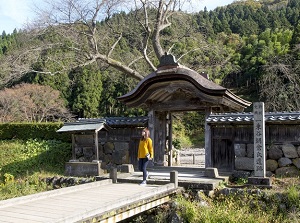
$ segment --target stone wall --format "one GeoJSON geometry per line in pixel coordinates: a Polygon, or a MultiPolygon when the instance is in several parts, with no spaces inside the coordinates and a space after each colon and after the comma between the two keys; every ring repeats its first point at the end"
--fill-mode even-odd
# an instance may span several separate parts
{"type": "Polygon", "coordinates": [[[105,170],[109,170],[114,167],[124,164],[129,164],[137,165],[136,161],[138,144],[140,137],[141,127],[136,127],[132,128],[125,128],[113,129],[108,132],[102,131],[98,131],[98,152],[99,158],[98,160],[96,154],[94,134],[87,133],[83,134],[74,134],[74,143],[73,145],[75,157],[72,158],[71,162],[93,162],[97,160],[101,162],[101,167],[105,170]]]}
{"type": "MultiPolygon", "coordinates": [[[[295,145],[288,143],[284,144],[276,145],[266,145],[266,175],[271,176],[275,174],[277,176],[299,176],[300,172],[300,145],[295,145]]],[[[235,171],[248,171],[252,176],[254,172],[254,144],[234,144],[235,158],[235,171]]]]}
{"type": "MultiPolygon", "coordinates": [[[[103,163],[103,167],[106,169],[110,169],[110,167],[119,165],[129,163],[129,143],[125,142],[106,142],[106,143],[98,145],[99,159],[103,163]]],[[[80,162],[91,162],[96,159],[95,150],[92,146],[87,147],[77,146],[75,147],[75,151],[76,159],[80,162]]]]}

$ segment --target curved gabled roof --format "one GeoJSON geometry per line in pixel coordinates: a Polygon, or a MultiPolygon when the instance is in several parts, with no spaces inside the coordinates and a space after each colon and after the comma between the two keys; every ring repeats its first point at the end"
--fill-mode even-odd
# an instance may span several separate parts
{"type": "Polygon", "coordinates": [[[251,103],[237,96],[227,89],[221,86],[216,84],[197,72],[186,67],[179,65],[175,61],[170,59],[171,55],[163,56],[168,58],[166,63],[161,63],[164,59],[163,57],[162,60],[158,70],[148,75],[138,84],[134,90],[118,98],[121,101],[130,107],[141,107],[147,109],[171,111],[203,110],[207,108],[212,108],[212,112],[242,111],[251,104],[251,103]]]}

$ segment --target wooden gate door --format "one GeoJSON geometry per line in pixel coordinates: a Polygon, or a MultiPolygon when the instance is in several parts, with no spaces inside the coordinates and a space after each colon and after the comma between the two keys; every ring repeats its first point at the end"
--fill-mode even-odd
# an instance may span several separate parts
{"type": "Polygon", "coordinates": [[[135,168],[136,169],[137,169],[138,163],[137,157],[138,153],[138,149],[140,137],[132,137],[130,143],[130,147],[129,152],[130,162],[135,168]]]}
{"type": "Polygon", "coordinates": [[[213,133],[212,136],[212,166],[219,169],[220,170],[232,171],[234,168],[234,163],[235,157],[233,141],[233,128],[227,127],[224,127],[220,128],[212,128],[213,133]]]}

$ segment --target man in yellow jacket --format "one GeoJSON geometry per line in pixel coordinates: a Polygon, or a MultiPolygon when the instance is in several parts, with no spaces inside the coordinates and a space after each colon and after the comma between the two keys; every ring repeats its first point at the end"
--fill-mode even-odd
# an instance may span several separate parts
{"type": "Polygon", "coordinates": [[[152,141],[152,140],[150,137],[150,132],[147,127],[142,131],[142,136],[139,143],[138,152],[138,166],[139,170],[143,172],[143,180],[141,184],[139,185],[144,186],[147,184],[146,182],[149,175],[149,173],[147,170],[147,166],[150,160],[152,160],[154,156],[152,141]]]}

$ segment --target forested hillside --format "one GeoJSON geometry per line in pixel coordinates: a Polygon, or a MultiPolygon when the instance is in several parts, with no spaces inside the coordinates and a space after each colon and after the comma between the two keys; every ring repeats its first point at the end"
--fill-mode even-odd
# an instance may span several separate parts
{"type": "MultiPolygon", "coordinates": [[[[0,41],[0,83],[1,89],[0,110],[8,111],[16,101],[9,102],[5,99],[4,88],[12,88],[11,93],[16,86],[23,83],[46,85],[60,92],[65,105],[75,117],[88,117],[134,115],[143,115],[144,111],[136,109],[129,109],[118,102],[117,98],[133,89],[142,78],[157,68],[158,58],[166,52],[173,54],[179,63],[199,72],[207,71],[212,81],[230,89],[238,95],[249,101],[264,101],[266,111],[291,111],[300,110],[300,68],[299,63],[300,51],[300,0],[249,0],[237,1],[225,7],[219,7],[212,11],[205,10],[193,13],[184,12],[174,2],[173,8],[167,6],[160,0],[158,5],[144,4],[127,12],[108,11],[103,20],[97,19],[98,10],[91,14],[80,13],[80,17],[70,16],[68,20],[64,19],[58,20],[60,12],[54,10],[51,15],[45,11],[40,12],[50,16],[45,20],[41,21],[44,25],[35,24],[33,29],[15,31],[11,34],[2,33],[0,41]]],[[[60,118],[66,114],[65,112],[54,117],[60,118]]]]}

